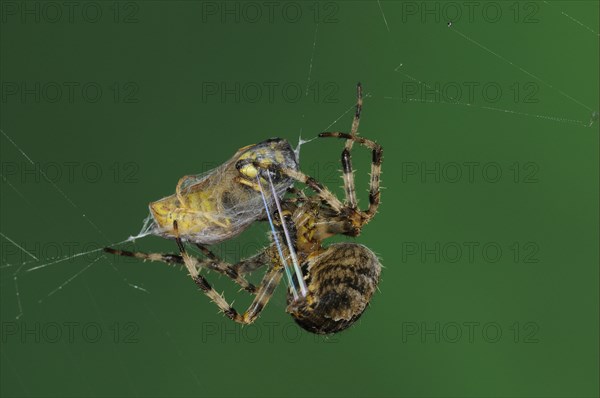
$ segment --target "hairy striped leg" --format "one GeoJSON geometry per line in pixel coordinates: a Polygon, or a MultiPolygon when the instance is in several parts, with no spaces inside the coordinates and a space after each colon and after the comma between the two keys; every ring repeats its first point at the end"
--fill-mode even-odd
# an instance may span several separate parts
{"type": "MultiPolygon", "coordinates": [[[[356,141],[360,144],[372,150],[372,157],[369,200],[369,208],[365,211],[359,211],[369,219],[373,217],[377,211],[380,201],[380,187],[381,165],[383,157],[383,148],[376,142],[358,136],[340,132],[325,132],[319,134],[319,137],[332,137],[345,139],[352,142],[356,141]]],[[[345,205],[330,191],[315,179],[299,171],[291,169],[280,169],[269,164],[262,164],[259,162],[252,162],[256,168],[267,170],[282,174],[308,186],[316,193],[319,198],[325,202],[335,211],[339,213],[345,208],[350,208],[354,210],[350,205],[345,205]]],[[[351,164],[349,162],[349,157],[342,156],[342,163],[344,170],[344,180],[348,202],[351,198],[347,195],[355,196],[354,177],[351,164]]]]}
{"type": "MultiPolygon", "coordinates": [[[[200,274],[196,263],[197,259],[188,255],[181,239],[177,236],[176,241],[180,251],[180,255],[193,281],[219,308],[227,317],[236,322],[243,324],[248,324],[253,323],[267,304],[274,292],[282,277],[282,268],[271,265],[265,274],[261,283],[256,292],[256,296],[246,311],[242,314],[238,313],[230,304],[228,304],[224,297],[215,291],[205,278],[200,274]]],[[[177,235],[178,232],[177,223],[174,221],[174,230],[177,235]]]]}
{"type": "MultiPolygon", "coordinates": [[[[356,142],[372,150],[371,176],[370,180],[369,197],[369,208],[364,212],[369,218],[374,216],[380,203],[380,186],[381,166],[383,154],[383,150],[381,146],[373,141],[358,136],[340,132],[325,132],[319,134],[319,137],[330,137],[346,139],[348,141],[356,142]]],[[[350,160],[350,156],[349,152],[345,155],[347,148],[345,148],[342,157],[342,164],[344,172],[344,184],[348,200],[350,203],[350,197],[355,197],[354,178],[353,172],[350,160]]]]}
{"type": "Polygon", "coordinates": [[[315,192],[320,199],[324,201],[333,209],[338,213],[345,207],[343,203],[328,189],[315,179],[299,171],[291,169],[278,169],[271,166],[264,166],[259,163],[255,163],[258,168],[271,169],[275,172],[281,173],[288,177],[309,187],[315,192]]]}
{"type": "MultiPolygon", "coordinates": [[[[241,288],[250,293],[255,294],[257,290],[256,286],[246,280],[242,275],[254,271],[268,263],[267,257],[263,252],[234,264],[230,264],[223,261],[202,245],[197,245],[200,249],[208,258],[204,259],[193,258],[193,261],[198,269],[205,268],[215,271],[228,277],[238,284],[241,288]]],[[[184,264],[183,256],[176,254],[150,253],[138,252],[109,248],[105,248],[104,251],[115,255],[131,257],[137,258],[146,261],[153,261],[162,262],[173,265],[176,264],[184,264]]]]}
{"type": "MultiPolygon", "coordinates": [[[[342,160],[344,185],[346,194],[346,202],[350,208],[355,209],[357,208],[357,203],[351,158],[351,151],[353,146],[354,140],[347,140],[341,156],[342,160]]],[[[352,123],[350,135],[354,137],[358,134],[358,130],[360,121],[360,117],[362,109],[362,87],[359,81],[357,85],[357,101],[354,118],[352,123]]]]}

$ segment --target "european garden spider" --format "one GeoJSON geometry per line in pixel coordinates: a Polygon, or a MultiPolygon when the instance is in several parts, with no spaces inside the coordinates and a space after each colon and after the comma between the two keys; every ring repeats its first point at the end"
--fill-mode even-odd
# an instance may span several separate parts
{"type": "Polygon", "coordinates": [[[264,200],[265,194],[261,181],[272,183],[287,178],[309,187],[315,195],[307,196],[300,190],[291,189],[297,196],[279,201],[274,197],[278,207],[269,211],[266,199],[267,215],[272,227],[274,242],[260,253],[234,264],[225,263],[203,245],[193,241],[207,258],[201,259],[189,255],[179,234],[178,220],[174,220],[172,229],[180,254],[150,254],[105,248],[108,253],[173,264],[184,264],[193,281],[219,308],[229,319],[242,324],[253,323],[267,304],[286,270],[289,280],[286,310],[303,329],[318,334],[329,334],[341,331],[352,325],[364,312],[379,282],[381,266],[376,255],[364,245],[353,243],[337,243],[323,247],[323,240],[334,235],[358,236],[363,228],[376,214],[380,201],[380,180],[382,157],[381,145],[357,135],[362,107],[362,90],[360,82],[357,86],[357,105],[350,133],[324,132],[318,137],[332,137],[344,139],[346,144],[341,156],[345,194],[345,202],[341,201],[319,182],[299,171],[280,164],[253,159],[239,160],[235,167],[245,176],[256,176],[257,185],[245,188],[259,190],[264,200]],[[369,204],[367,210],[360,210],[357,205],[351,158],[351,151],[354,141],[372,150],[369,204]],[[246,291],[254,295],[254,300],[243,314],[228,304],[224,297],[216,292],[200,272],[204,268],[216,271],[230,278],[246,291]],[[267,265],[267,270],[260,284],[256,287],[245,279],[244,275],[267,265]],[[292,277],[287,264],[288,260],[295,265],[296,274],[292,277]],[[284,235],[288,245],[281,245],[284,235]]]}

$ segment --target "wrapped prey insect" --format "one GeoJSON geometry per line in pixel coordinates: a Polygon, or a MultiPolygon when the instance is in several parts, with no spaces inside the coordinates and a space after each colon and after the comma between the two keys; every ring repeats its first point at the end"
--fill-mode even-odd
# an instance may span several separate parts
{"type": "MultiPolygon", "coordinates": [[[[183,176],[178,183],[174,194],[149,204],[152,219],[149,227],[152,234],[172,239],[176,238],[193,243],[204,245],[216,244],[232,238],[244,231],[254,221],[266,219],[266,211],[257,180],[258,171],[253,164],[269,165],[286,169],[299,170],[295,152],[287,141],[279,138],[274,138],[239,149],[233,157],[218,167],[204,174],[183,176]],[[175,222],[178,227],[177,235],[174,230],[175,222]]],[[[282,197],[293,182],[292,178],[276,175],[274,183],[277,196],[282,197]]]]}

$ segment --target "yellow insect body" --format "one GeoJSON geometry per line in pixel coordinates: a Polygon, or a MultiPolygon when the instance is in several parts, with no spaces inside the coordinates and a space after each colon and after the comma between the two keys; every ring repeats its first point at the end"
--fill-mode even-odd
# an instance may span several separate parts
{"type": "MultiPolygon", "coordinates": [[[[151,233],[168,238],[175,238],[173,227],[174,221],[177,221],[179,236],[184,240],[196,243],[209,245],[221,242],[239,234],[253,222],[266,217],[264,205],[256,179],[258,173],[253,163],[264,165],[273,164],[281,168],[298,169],[295,152],[287,141],[274,138],[238,150],[234,156],[222,165],[204,174],[196,176],[185,176],[180,179],[174,194],[149,204],[152,220],[151,233]]],[[[292,184],[292,180],[288,178],[278,178],[274,183],[278,196],[282,197],[292,184]]]]}

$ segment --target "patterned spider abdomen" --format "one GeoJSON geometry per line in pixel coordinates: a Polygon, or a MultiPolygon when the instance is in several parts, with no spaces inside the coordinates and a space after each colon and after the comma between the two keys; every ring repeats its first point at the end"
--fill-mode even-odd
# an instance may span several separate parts
{"type": "Polygon", "coordinates": [[[318,334],[332,334],[343,330],[349,327],[362,315],[377,287],[380,278],[381,266],[377,257],[372,251],[363,245],[352,243],[339,243],[330,245],[324,252],[311,259],[303,266],[308,292],[307,297],[294,301],[292,295],[288,293],[288,303],[287,312],[291,314],[298,325],[308,331],[318,334]]]}

